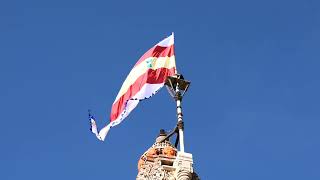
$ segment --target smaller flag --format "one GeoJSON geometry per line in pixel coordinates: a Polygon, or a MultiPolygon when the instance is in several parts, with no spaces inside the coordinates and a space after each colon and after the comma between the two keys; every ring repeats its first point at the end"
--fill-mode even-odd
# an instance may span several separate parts
{"type": "Polygon", "coordinates": [[[110,126],[106,126],[99,131],[98,130],[95,119],[90,113],[89,111],[89,113],[90,129],[92,133],[96,135],[96,136],[99,140],[104,141],[105,138],[107,134],[111,127],[110,126]]]}
{"type": "Polygon", "coordinates": [[[89,115],[90,127],[91,132],[95,134],[98,139],[101,140],[101,137],[99,135],[95,119],[94,118],[90,113],[89,111],[89,115]]]}

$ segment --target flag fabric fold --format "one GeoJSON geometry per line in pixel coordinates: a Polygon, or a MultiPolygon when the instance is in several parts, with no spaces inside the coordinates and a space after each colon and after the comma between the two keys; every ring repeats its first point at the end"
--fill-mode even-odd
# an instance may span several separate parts
{"type": "Polygon", "coordinates": [[[89,119],[91,128],[90,126],[90,128],[91,132],[95,134],[98,139],[101,140],[101,138],[98,131],[95,119],[94,118],[90,113],[89,111],[89,119]]]}
{"type": "Polygon", "coordinates": [[[111,109],[110,119],[110,123],[103,128],[99,132],[95,121],[93,117],[90,119],[91,125],[91,131],[96,135],[99,140],[104,141],[107,134],[111,127],[115,126],[121,123],[139,103],[141,100],[147,99],[151,97],[155,94],[163,87],[167,77],[176,74],[176,68],[174,50],[174,34],[166,38],[147,51],[138,61],[130,72],[126,79],[123,83],[118,94],[113,103],[111,109]]]}

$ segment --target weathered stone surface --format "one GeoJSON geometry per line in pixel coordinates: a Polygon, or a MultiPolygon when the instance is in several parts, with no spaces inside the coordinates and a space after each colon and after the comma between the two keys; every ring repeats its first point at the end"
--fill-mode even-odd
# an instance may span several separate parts
{"type": "Polygon", "coordinates": [[[176,148],[168,141],[160,142],[163,137],[159,136],[156,141],[141,157],[138,163],[138,174],[136,180],[200,180],[196,173],[194,173],[193,168],[193,163],[192,154],[188,153],[178,152],[176,148]]]}

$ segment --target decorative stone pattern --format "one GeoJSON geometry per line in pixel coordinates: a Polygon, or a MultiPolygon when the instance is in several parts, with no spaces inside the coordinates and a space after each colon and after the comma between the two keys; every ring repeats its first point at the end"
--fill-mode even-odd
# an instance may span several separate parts
{"type": "Polygon", "coordinates": [[[193,171],[193,166],[192,154],[186,153],[178,152],[176,148],[167,140],[162,142],[160,141],[165,137],[159,136],[156,141],[141,157],[138,163],[138,174],[136,180],[201,180],[193,171]]]}

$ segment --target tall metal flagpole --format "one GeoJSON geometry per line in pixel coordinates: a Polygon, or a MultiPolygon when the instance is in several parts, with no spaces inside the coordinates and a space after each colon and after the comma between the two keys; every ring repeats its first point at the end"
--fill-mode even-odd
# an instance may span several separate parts
{"type": "Polygon", "coordinates": [[[178,123],[179,135],[180,150],[181,152],[185,152],[184,149],[184,134],[183,129],[184,131],[183,122],[183,117],[181,103],[182,98],[181,94],[179,90],[179,83],[177,83],[176,90],[176,98],[177,114],[178,123]]]}
{"type": "Polygon", "coordinates": [[[166,85],[170,94],[175,100],[176,101],[177,115],[178,125],[177,123],[178,130],[180,149],[181,152],[185,152],[184,145],[184,125],[183,118],[182,109],[181,105],[182,99],[190,84],[190,82],[185,80],[181,74],[176,74],[176,75],[168,77],[166,83],[166,85]]]}

